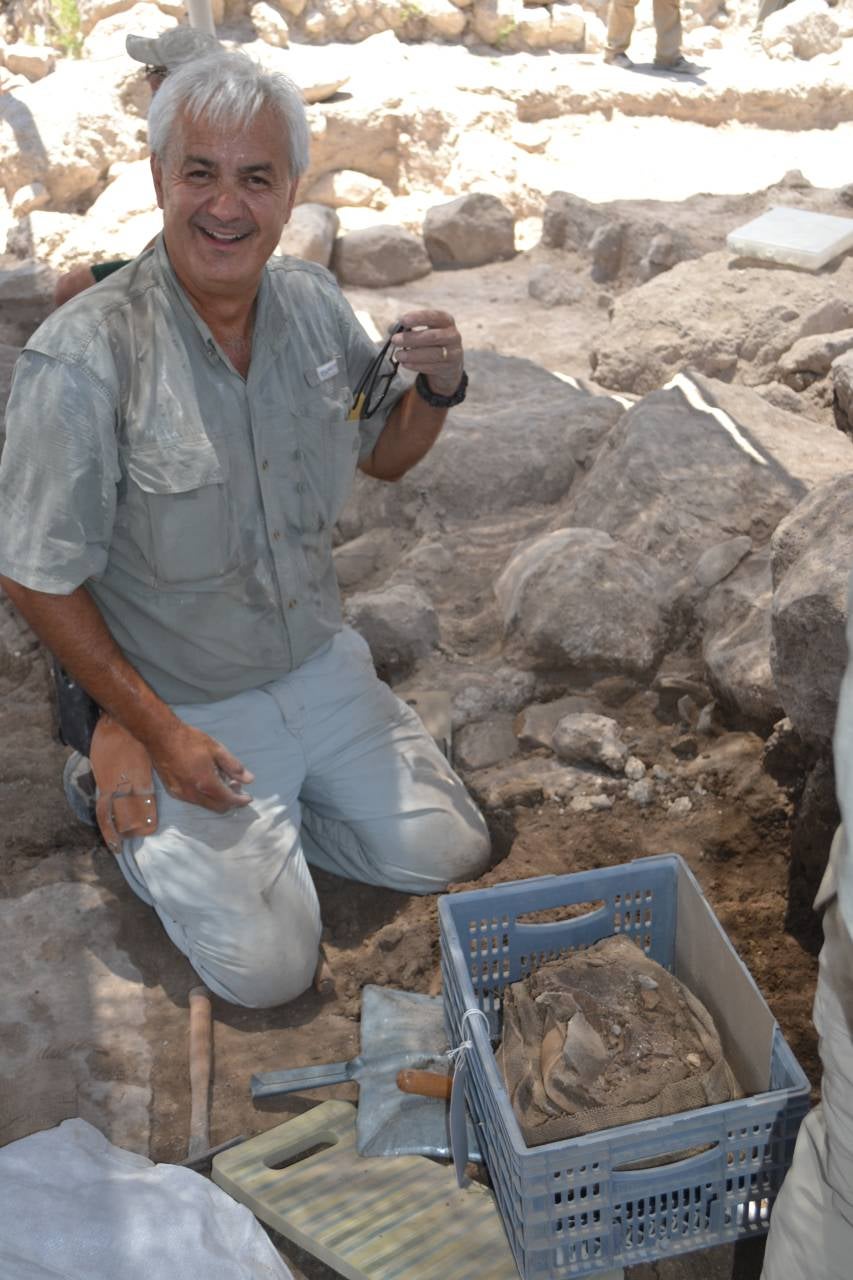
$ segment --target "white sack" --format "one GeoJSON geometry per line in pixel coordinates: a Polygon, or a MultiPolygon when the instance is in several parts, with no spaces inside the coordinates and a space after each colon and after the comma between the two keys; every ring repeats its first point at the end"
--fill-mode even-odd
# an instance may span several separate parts
{"type": "Polygon", "coordinates": [[[252,1214],[201,1175],[170,1163],[155,1165],[146,1158],[114,1146],[86,1121],[71,1118],[57,1127],[13,1142],[0,1150],[0,1275],[6,1280],[174,1280],[294,1280],[289,1270],[252,1214]]]}

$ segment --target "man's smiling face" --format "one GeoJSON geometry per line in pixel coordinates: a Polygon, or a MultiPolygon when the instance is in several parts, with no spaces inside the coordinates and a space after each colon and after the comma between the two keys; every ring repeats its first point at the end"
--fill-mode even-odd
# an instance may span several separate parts
{"type": "Polygon", "coordinates": [[[151,165],[158,202],[163,211],[165,243],[177,277],[195,300],[221,295],[250,301],[256,293],[264,264],[275,249],[292,209],[298,182],[291,180],[285,130],[271,110],[263,109],[247,127],[213,126],[207,118],[178,117],[168,146],[162,156],[152,156],[151,165]]]}

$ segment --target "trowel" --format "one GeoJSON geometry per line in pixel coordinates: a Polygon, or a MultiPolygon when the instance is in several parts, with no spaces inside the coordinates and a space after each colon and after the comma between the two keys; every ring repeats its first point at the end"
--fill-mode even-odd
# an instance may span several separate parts
{"type": "MultiPolygon", "coordinates": [[[[451,1156],[448,1126],[448,1107],[445,1099],[404,1092],[397,1084],[398,1073],[410,1070],[449,1074],[442,999],[368,984],[363,989],[361,1023],[361,1053],[347,1062],[295,1068],[254,1075],[250,1081],[253,1099],[352,1081],[359,1083],[359,1099],[356,1128],[356,1150],[361,1156],[425,1155],[447,1159],[451,1156]]],[[[478,1138],[469,1117],[468,1124],[468,1159],[481,1162],[478,1138]]]]}

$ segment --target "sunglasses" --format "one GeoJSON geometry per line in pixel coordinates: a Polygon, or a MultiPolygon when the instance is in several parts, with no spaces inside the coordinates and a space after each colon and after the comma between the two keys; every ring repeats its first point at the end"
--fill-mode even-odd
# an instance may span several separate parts
{"type": "Polygon", "coordinates": [[[349,415],[350,419],[366,419],[371,417],[381,406],[397,373],[397,362],[394,357],[391,340],[394,335],[405,330],[406,326],[398,322],[391,330],[387,340],[365,371],[354,390],[354,398],[353,407],[349,415]],[[391,367],[383,369],[386,358],[391,367]]]}

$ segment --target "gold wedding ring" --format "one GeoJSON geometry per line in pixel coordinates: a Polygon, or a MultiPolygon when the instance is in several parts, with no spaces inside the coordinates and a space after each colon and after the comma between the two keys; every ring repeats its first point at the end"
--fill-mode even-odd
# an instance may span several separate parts
{"type": "Polygon", "coordinates": [[[447,359],[447,350],[446,346],[442,346],[442,358],[445,362],[447,359]]]}

